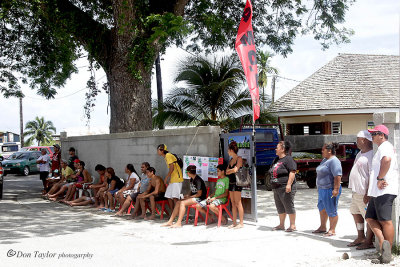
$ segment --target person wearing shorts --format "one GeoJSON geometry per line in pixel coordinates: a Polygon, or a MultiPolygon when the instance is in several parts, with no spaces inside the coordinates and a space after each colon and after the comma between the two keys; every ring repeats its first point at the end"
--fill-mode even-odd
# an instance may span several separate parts
{"type": "Polygon", "coordinates": [[[99,209],[100,208],[104,208],[104,206],[101,206],[100,203],[99,199],[100,194],[102,194],[107,190],[108,186],[107,182],[105,178],[106,167],[100,164],[97,164],[95,167],[95,171],[98,173],[99,177],[99,178],[96,184],[92,184],[87,187],[92,190],[95,201],[95,205],[94,207],[99,209]]]}
{"type": "Polygon", "coordinates": [[[354,219],[358,235],[356,239],[347,245],[348,247],[352,247],[356,246],[358,251],[359,250],[374,248],[372,241],[373,234],[367,223],[367,234],[365,237],[364,228],[364,223],[367,205],[369,201],[368,192],[369,175],[373,156],[373,149],[372,138],[370,134],[366,129],[357,133],[357,146],[360,150],[355,159],[349,177],[349,185],[348,187],[352,189],[352,198],[350,207],[350,211],[354,219]]]}
{"type": "Polygon", "coordinates": [[[41,151],[41,156],[37,159],[36,163],[38,164],[40,179],[42,181],[43,187],[42,195],[45,195],[47,192],[47,184],[46,179],[48,178],[50,169],[50,158],[45,148],[42,148],[41,151]]]}
{"type": "MultiPolygon", "coordinates": [[[[229,179],[226,175],[227,164],[226,163],[217,165],[217,174],[219,178],[216,184],[216,189],[213,195],[210,196],[200,202],[196,205],[196,209],[200,212],[206,216],[206,210],[208,204],[209,208],[216,216],[218,219],[219,213],[218,206],[227,202],[227,198],[229,194],[229,179]]],[[[221,218],[221,224],[226,225],[228,220],[223,215],[221,218]]]]}
{"type": "Polygon", "coordinates": [[[102,210],[105,212],[115,212],[115,209],[114,194],[120,190],[124,185],[124,181],[115,175],[115,172],[113,168],[109,167],[107,167],[105,174],[106,179],[107,177],[108,188],[103,194],[104,207],[102,210]]]}
{"type": "Polygon", "coordinates": [[[144,193],[139,195],[137,198],[139,200],[141,207],[142,214],[140,217],[146,220],[155,220],[156,201],[165,200],[165,199],[164,195],[166,191],[166,187],[162,178],[158,176],[155,175],[156,170],[152,167],[147,168],[147,176],[151,179],[149,185],[147,189],[144,193]],[[150,217],[146,217],[146,201],[150,201],[151,211],[151,215],[150,217]]]}
{"type": "Polygon", "coordinates": [[[181,168],[177,162],[177,158],[172,154],[168,152],[166,144],[160,144],[157,148],[157,154],[163,157],[165,161],[169,171],[164,179],[164,183],[168,185],[164,196],[168,199],[169,205],[173,210],[175,205],[179,199],[181,194],[183,181],[183,176],[181,168]],[[170,177],[169,184],[168,184],[168,180],[170,177]]]}
{"type": "Polygon", "coordinates": [[[173,228],[178,228],[182,226],[182,221],[185,214],[186,208],[188,206],[199,203],[206,199],[207,191],[204,180],[196,174],[196,166],[192,165],[188,166],[186,170],[188,175],[190,178],[190,190],[189,194],[185,195],[183,199],[177,202],[169,220],[169,221],[162,225],[165,227],[169,226],[173,228]],[[173,224],[174,219],[178,216],[177,223],[173,224]]]}
{"type": "Polygon", "coordinates": [[[84,206],[91,205],[95,204],[95,200],[94,197],[85,196],[81,196],[80,198],[70,201],[67,201],[66,204],[72,207],[75,206],[84,206]]]}
{"type": "Polygon", "coordinates": [[[338,147],[337,143],[324,144],[322,151],[322,155],[323,159],[316,170],[317,174],[318,198],[318,207],[320,215],[320,225],[318,229],[312,232],[315,234],[323,233],[327,237],[333,236],[337,233],[335,231],[338,220],[337,208],[339,199],[342,189],[341,185],[342,169],[341,163],[336,156],[336,150],[338,147]],[[326,224],[329,217],[330,226],[329,231],[326,231],[326,224]]]}
{"type": "Polygon", "coordinates": [[[125,168],[125,172],[127,175],[127,180],[126,185],[121,188],[115,195],[116,198],[121,208],[124,203],[127,197],[134,193],[138,192],[138,188],[140,183],[140,180],[138,175],[133,165],[134,164],[128,164],[125,168]]]}
{"type": "Polygon", "coordinates": [[[373,142],[378,146],[378,148],[372,160],[372,165],[370,173],[369,182],[368,195],[370,198],[365,217],[372,230],[379,242],[381,253],[381,263],[388,263],[392,260],[391,252],[394,236],[394,227],[392,221],[392,208],[394,199],[397,197],[398,189],[399,172],[397,160],[393,145],[388,140],[389,131],[387,127],[383,125],[376,125],[373,130],[368,130],[371,134],[373,142]]]}
{"type": "Polygon", "coordinates": [[[294,204],[294,197],[296,192],[295,175],[297,169],[297,165],[293,158],[290,156],[291,144],[289,141],[280,141],[275,149],[277,157],[276,157],[271,165],[270,172],[272,191],[273,189],[275,203],[279,218],[280,224],[272,229],[275,230],[284,230],[288,232],[296,231],[295,221],[296,215],[294,204]],[[285,219],[287,214],[289,215],[290,227],[285,230],[285,219]]]}

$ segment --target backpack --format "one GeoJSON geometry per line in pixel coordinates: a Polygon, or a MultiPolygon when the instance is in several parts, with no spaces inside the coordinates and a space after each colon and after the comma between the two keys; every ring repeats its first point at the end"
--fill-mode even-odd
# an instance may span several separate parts
{"type": "Polygon", "coordinates": [[[177,160],[175,162],[179,165],[182,170],[183,167],[183,160],[175,154],[171,153],[177,160]]]}

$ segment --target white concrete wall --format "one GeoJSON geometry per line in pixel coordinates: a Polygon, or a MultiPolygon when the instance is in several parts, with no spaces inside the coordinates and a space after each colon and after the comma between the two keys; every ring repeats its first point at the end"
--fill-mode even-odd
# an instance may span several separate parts
{"type": "Polygon", "coordinates": [[[87,169],[96,177],[94,168],[97,164],[101,164],[107,167],[113,167],[118,177],[125,178],[124,170],[127,163],[132,163],[139,174],[141,162],[147,161],[155,168],[159,176],[164,177],[167,172],[167,168],[164,159],[157,155],[156,149],[158,145],[163,143],[167,145],[167,150],[181,157],[184,155],[191,155],[215,157],[219,157],[219,140],[220,128],[215,126],[209,127],[183,128],[179,129],[122,133],[114,134],[66,137],[66,133],[61,133],[61,138],[62,158],[69,159],[68,151],[69,147],[74,147],[77,151],[78,157],[85,162],[87,169]]]}

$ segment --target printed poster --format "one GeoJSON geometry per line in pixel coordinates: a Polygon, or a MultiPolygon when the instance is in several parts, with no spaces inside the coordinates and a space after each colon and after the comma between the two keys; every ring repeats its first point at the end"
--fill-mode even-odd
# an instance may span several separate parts
{"type": "Polygon", "coordinates": [[[186,168],[191,165],[197,166],[196,167],[196,172],[204,181],[208,181],[209,178],[216,179],[218,178],[217,173],[218,160],[220,160],[216,157],[212,157],[190,156],[185,156],[187,155],[183,156],[183,178],[186,179],[190,179],[186,172],[186,168]]]}

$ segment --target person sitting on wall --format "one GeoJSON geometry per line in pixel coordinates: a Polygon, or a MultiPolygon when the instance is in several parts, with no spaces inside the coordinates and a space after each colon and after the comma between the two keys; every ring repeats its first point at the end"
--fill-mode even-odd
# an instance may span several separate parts
{"type": "Polygon", "coordinates": [[[94,207],[99,208],[104,208],[104,204],[103,206],[100,206],[99,199],[99,195],[98,193],[101,188],[106,188],[101,192],[104,192],[107,188],[108,185],[106,180],[105,177],[105,173],[106,169],[103,165],[99,164],[98,163],[95,167],[95,171],[99,174],[99,179],[97,183],[95,184],[89,185],[88,188],[93,190],[93,192],[95,203],[94,207]]]}
{"type": "Polygon", "coordinates": [[[48,194],[44,197],[49,198],[49,196],[54,194],[60,190],[62,186],[66,184],[68,179],[70,179],[72,174],[74,174],[74,171],[67,165],[67,161],[66,160],[62,160],[61,163],[61,179],[53,185],[48,194]]]}
{"type": "Polygon", "coordinates": [[[63,203],[67,201],[71,201],[73,198],[75,194],[77,188],[79,189],[83,189],[83,184],[92,182],[92,178],[91,175],[87,169],[85,169],[85,164],[82,160],[77,163],[77,171],[75,175],[73,175],[76,180],[76,182],[70,185],[69,185],[67,193],[63,200],[59,201],[63,203]]]}
{"type": "Polygon", "coordinates": [[[107,179],[108,188],[102,195],[104,203],[104,207],[102,210],[105,212],[115,212],[115,207],[114,196],[116,192],[121,189],[124,185],[124,181],[120,178],[115,175],[115,172],[113,168],[109,167],[106,170],[105,176],[107,179]]]}
{"type": "MultiPolygon", "coordinates": [[[[217,173],[219,178],[216,184],[216,189],[214,194],[208,197],[204,200],[197,204],[196,209],[203,214],[206,215],[206,210],[208,204],[210,209],[218,218],[219,212],[218,206],[227,202],[227,198],[229,193],[229,179],[226,175],[227,166],[225,163],[217,165],[217,173]]],[[[223,215],[220,222],[224,225],[227,225],[227,220],[223,215]]]]}
{"type": "MultiPolygon", "coordinates": [[[[55,201],[64,194],[64,192],[68,190],[69,186],[73,185],[76,180],[77,180],[76,175],[76,173],[78,170],[78,165],[79,161],[77,158],[74,163],[75,167],[77,170],[74,174],[74,172],[73,172],[66,177],[65,178],[66,183],[63,185],[61,187],[56,193],[50,194],[48,196],[49,200],[54,201],[55,201]]],[[[64,171],[64,168],[63,169],[64,171]]]]}
{"type": "Polygon", "coordinates": [[[164,200],[166,199],[164,196],[166,189],[166,187],[162,178],[158,176],[155,175],[156,170],[152,167],[151,167],[147,169],[147,176],[151,179],[149,185],[147,189],[144,193],[139,195],[137,198],[140,202],[142,214],[140,217],[146,220],[154,220],[155,218],[156,201],[164,200]],[[146,212],[145,201],[150,201],[151,209],[151,215],[150,217],[146,217],[146,212]]]}
{"type": "Polygon", "coordinates": [[[138,199],[137,201],[137,196],[143,193],[147,190],[150,180],[151,179],[147,177],[147,170],[150,166],[151,165],[147,162],[143,162],[141,165],[141,177],[140,182],[138,186],[138,190],[136,192],[132,191],[130,195],[127,196],[122,206],[119,211],[114,215],[117,216],[122,216],[129,207],[130,206],[132,201],[136,204],[134,210],[131,214],[133,215],[130,217],[134,218],[137,215],[140,210],[140,205],[138,199]],[[138,205],[136,205],[137,202],[138,205]]]}
{"type": "Polygon", "coordinates": [[[170,226],[173,228],[177,228],[182,226],[181,222],[182,222],[186,209],[186,207],[195,204],[197,204],[206,199],[206,193],[207,195],[206,187],[204,181],[201,177],[196,174],[196,166],[192,165],[188,166],[186,170],[190,179],[190,191],[188,195],[185,195],[183,200],[178,201],[174,208],[173,212],[170,217],[169,221],[162,225],[163,227],[170,226]],[[177,222],[173,224],[175,217],[179,215],[177,222]]]}
{"type": "Polygon", "coordinates": [[[121,208],[127,197],[134,193],[138,192],[138,189],[140,181],[139,177],[133,165],[128,163],[125,169],[125,173],[127,174],[127,181],[126,185],[122,187],[119,191],[115,193],[115,197],[121,208]]]}

